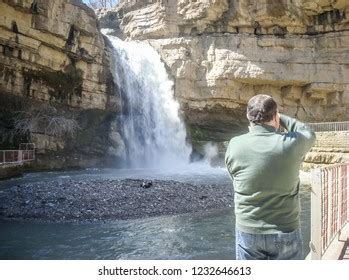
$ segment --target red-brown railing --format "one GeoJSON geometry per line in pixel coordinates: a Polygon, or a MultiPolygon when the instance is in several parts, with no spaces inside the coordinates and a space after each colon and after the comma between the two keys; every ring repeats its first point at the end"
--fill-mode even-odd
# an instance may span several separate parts
{"type": "Polygon", "coordinates": [[[20,164],[24,162],[31,161],[35,160],[35,145],[32,143],[21,143],[19,146],[19,150],[0,150],[0,165],[3,164],[20,164]]]}
{"type": "Polygon", "coordinates": [[[349,183],[348,179],[349,167],[349,162],[316,169],[312,171],[311,213],[311,259],[317,259],[328,258],[329,255],[334,256],[336,253],[334,247],[338,248],[343,247],[348,238],[349,228],[349,205],[348,201],[349,183]]]}

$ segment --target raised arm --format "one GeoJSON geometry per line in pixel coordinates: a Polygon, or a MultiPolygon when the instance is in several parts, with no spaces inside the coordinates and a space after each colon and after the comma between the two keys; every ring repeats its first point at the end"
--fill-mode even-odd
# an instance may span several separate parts
{"type": "Polygon", "coordinates": [[[283,114],[280,114],[280,125],[284,127],[289,132],[285,135],[291,138],[291,140],[296,141],[302,146],[303,153],[305,153],[310,150],[310,149],[314,143],[316,138],[316,136],[313,130],[308,126],[302,122],[299,121],[294,118],[292,118],[283,114]]]}

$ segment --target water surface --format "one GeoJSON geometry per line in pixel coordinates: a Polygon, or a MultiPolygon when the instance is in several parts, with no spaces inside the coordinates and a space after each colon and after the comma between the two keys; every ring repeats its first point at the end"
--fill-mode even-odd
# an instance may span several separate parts
{"type": "MultiPolygon", "coordinates": [[[[234,217],[233,208],[210,211],[202,213],[155,217],[122,221],[86,223],[53,223],[26,221],[10,221],[0,220],[0,259],[234,259],[235,251],[234,236],[234,217]]],[[[114,178],[146,178],[169,179],[198,184],[230,184],[230,179],[225,170],[197,166],[193,169],[164,171],[139,169],[135,170],[94,169],[64,172],[47,172],[27,174],[23,177],[0,182],[0,189],[30,182],[73,179],[114,178]]],[[[310,193],[304,187],[301,192],[301,200],[302,210],[301,214],[302,232],[304,240],[304,257],[309,251],[308,247],[310,236],[310,193]]]]}

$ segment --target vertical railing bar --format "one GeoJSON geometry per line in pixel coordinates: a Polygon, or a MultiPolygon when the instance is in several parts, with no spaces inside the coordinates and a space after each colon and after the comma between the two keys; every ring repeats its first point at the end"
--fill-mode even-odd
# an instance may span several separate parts
{"type": "Polygon", "coordinates": [[[35,144],[33,143],[20,143],[18,149],[19,150],[0,150],[0,164],[12,163],[16,163],[18,164],[27,161],[31,160],[35,160],[35,144]]]}
{"type": "Polygon", "coordinates": [[[341,122],[332,122],[314,123],[307,123],[310,127],[314,129],[314,131],[318,132],[323,131],[344,131],[349,130],[349,121],[345,121],[341,122]]]}
{"type": "Polygon", "coordinates": [[[311,184],[311,238],[310,247],[311,251],[310,253],[311,259],[321,259],[322,253],[322,243],[325,242],[323,235],[323,226],[322,211],[323,209],[322,204],[324,203],[322,193],[322,184],[321,182],[323,173],[321,169],[313,169],[311,172],[312,183],[311,184]]]}
{"type": "Polygon", "coordinates": [[[349,217],[349,205],[348,201],[349,187],[348,183],[349,163],[344,163],[316,169],[312,169],[311,216],[311,259],[321,259],[325,253],[327,255],[328,250],[339,235],[344,226],[348,223],[349,217]]]}

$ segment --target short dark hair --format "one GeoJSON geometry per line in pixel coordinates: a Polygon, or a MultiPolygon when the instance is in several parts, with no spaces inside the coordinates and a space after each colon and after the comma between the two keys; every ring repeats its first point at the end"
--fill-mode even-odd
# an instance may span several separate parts
{"type": "Polygon", "coordinates": [[[255,96],[250,99],[247,105],[247,118],[250,122],[255,123],[263,123],[271,121],[274,115],[276,114],[277,110],[277,104],[274,99],[270,96],[268,95],[260,94],[255,96]]]}

